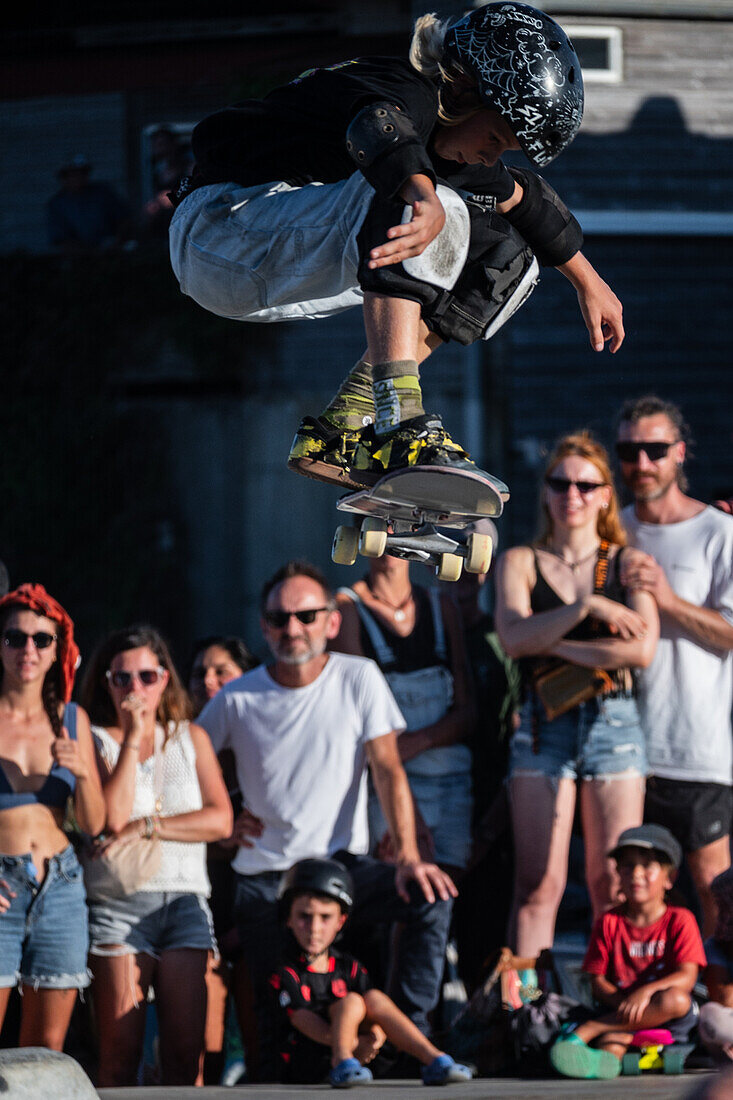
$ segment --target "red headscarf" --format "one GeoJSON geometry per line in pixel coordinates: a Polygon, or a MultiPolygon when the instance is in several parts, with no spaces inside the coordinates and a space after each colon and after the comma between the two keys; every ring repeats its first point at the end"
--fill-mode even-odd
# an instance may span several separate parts
{"type": "Polygon", "coordinates": [[[80,654],[73,635],[73,622],[63,607],[47,593],[41,584],[27,583],[8,593],[0,599],[0,610],[10,607],[26,608],[58,623],[57,657],[59,664],[62,696],[64,703],[68,703],[71,698],[75,674],[79,661],[80,654]]]}

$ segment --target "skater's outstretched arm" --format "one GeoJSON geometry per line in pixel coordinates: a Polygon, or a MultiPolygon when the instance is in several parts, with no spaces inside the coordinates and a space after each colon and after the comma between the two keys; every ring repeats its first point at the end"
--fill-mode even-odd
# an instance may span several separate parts
{"type": "Polygon", "coordinates": [[[602,351],[607,342],[612,353],[618,351],[624,341],[623,310],[621,302],[581,252],[577,252],[571,259],[557,268],[572,284],[576,290],[581,311],[589,334],[591,346],[597,351],[602,351]]]}

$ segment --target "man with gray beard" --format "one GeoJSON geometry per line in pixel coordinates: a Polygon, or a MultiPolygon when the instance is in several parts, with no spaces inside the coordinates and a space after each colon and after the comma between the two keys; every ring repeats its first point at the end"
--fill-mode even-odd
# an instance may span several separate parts
{"type": "Polygon", "coordinates": [[[356,897],[349,928],[398,921],[404,926],[392,964],[390,993],[399,1006],[423,1032],[428,1030],[427,1015],[437,1002],[455,886],[435,864],[423,862],[418,854],[412,799],[397,748],[397,735],[405,724],[383,676],[373,661],[326,651],[327,642],[339,632],[340,616],[324,576],[307,562],[289,562],[264,585],[261,602],[261,628],[275,662],[249,671],[220,690],[198,717],[218,752],[228,747],[233,752],[244,808],[234,823],[233,841],[239,846],[232,865],[236,874],[234,916],[255,988],[261,1056],[260,1080],[275,1077],[273,1030],[274,1016],[265,983],[277,966],[282,949],[277,903],[281,874],[300,859],[334,857],[348,867],[354,881],[356,897]],[[395,845],[396,866],[385,865],[368,857],[366,769],[368,765],[395,845]]]}
{"type": "Polygon", "coordinates": [[[623,555],[621,582],[630,589],[646,589],[656,598],[660,617],[660,638],[651,666],[637,672],[640,716],[646,736],[650,774],[647,780],[645,820],[668,827],[682,846],[701,903],[704,936],[714,933],[716,906],[709,884],[730,865],[733,753],[731,723],[733,687],[733,518],[687,495],[684,471],[688,431],[679,408],[656,397],[649,396],[625,403],[619,419],[616,449],[624,481],[635,500],[622,514],[631,544],[644,553],[623,555]]]}

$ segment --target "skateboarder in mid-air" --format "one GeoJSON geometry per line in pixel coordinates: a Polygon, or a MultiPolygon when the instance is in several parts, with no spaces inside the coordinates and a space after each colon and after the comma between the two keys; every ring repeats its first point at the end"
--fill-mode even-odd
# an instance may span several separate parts
{"type": "Polygon", "coordinates": [[[193,132],[195,171],[172,198],[177,207],[170,230],[172,264],[182,290],[209,311],[234,319],[265,322],[325,316],[362,303],[368,348],[319,417],[301,421],[288,461],[300,473],[347,485],[371,484],[386,472],[417,464],[477,469],[435,416],[424,415],[418,365],[445,339],[468,343],[491,336],[524,300],[537,279],[537,262],[558,268],[575,287],[593,349],[617,351],[624,338],[621,303],[581,253],[581,228],[552,188],[528,168],[506,169],[500,158],[505,151],[521,149],[534,166],[548,165],[573,139],[583,118],[583,88],[580,64],[570,41],[555,21],[529,5],[506,1],[476,9],[451,25],[427,14],[417,21],[409,58],[363,58],[309,71],[260,100],[250,100],[207,117],[193,132]]]}

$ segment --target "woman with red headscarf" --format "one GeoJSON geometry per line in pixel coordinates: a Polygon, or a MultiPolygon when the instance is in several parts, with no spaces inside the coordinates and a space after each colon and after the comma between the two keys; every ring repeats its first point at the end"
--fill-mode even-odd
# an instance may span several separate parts
{"type": "Polygon", "coordinates": [[[87,915],[82,871],[62,826],[70,798],[79,827],[93,835],[103,830],[106,811],[96,765],[89,723],[86,713],[70,701],[79,652],[73,637],[73,623],[63,608],[38,584],[25,584],[0,599],[0,981],[0,1025],[5,1015],[11,989],[18,983],[23,987],[20,1045],[62,1049],[78,990],[89,985],[87,915]]]}

